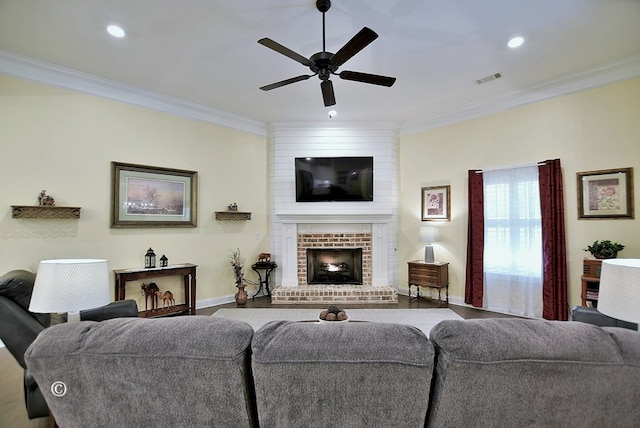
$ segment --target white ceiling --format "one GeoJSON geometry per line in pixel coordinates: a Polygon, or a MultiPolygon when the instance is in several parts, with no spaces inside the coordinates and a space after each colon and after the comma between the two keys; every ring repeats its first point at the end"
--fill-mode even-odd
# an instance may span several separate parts
{"type": "MultiPolygon", "coordinates": [[[[399,128],[409,129],[478,114],[582,88],[640,75],[640,0],[334,0],[326,16],[327,51],[335,52],[365,25],[378,33],[380,37],[339,69],[398,77],[395,85],[389,88],[333,78],[338,115],[333,121],[381,121],[397,123],[399,128]],[[522,33],[528,42],[516,51],[505,47],[509,36],[522,33]],[[477,86],[474,80],[500,72],[503,78],[477,86]]],[[[188,106],[260,123],[329,121],[321,96],[319,79],[315,78],[265,92],[258,87],[309,72],[306,67],[257,43],[258,38],[268,37],[307,57],[322,50],[322,16],[311,0],[0,0],[0,71],[20,76],[22,68],[14,68],[15,62],[52,65],[54,70],[77,77],[114,85],[137,96],[152,95],[161,100],[184,101],[188,106]],[[114,39],[104,31],[109,23],[120,23],[128,33],[125,39],[114,39]]],[[[31,73],[30,78],[45,80],[39,73],[31,73]]],[[[59,80],[62,86],[74,86],[70,82],[59,80]]]]}

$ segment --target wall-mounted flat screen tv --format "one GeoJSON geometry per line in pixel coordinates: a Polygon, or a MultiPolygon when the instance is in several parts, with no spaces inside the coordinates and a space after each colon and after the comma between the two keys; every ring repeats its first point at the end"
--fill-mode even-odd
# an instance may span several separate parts
{"type": "Polygon", "coordinates": [[[358,201],[373,201],[373,157],[308,157],[295,159],[296,202],[358,201]]]}

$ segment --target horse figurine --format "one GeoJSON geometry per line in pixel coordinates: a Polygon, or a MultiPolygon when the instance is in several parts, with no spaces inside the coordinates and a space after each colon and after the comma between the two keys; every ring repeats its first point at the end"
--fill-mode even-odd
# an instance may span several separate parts
{"type": "Polygon", "coordinates": [[[155,310],[158,306],[158,297],[159,287],[154,283],[152,282],[148,284],[142,283],[141,286],[141,291],[143,296],[145,296],[145,310],[148,310],[148,300],[151,296],[151,306],[152,306],[151,310],[155,310]]]}
{"type": "Polygon", "coordinates": [[[160,291],[156,292],[156,297],[162,298],[163,302],[163,308],[164,310],[165,306],[172,307],[170,306],[175,306],[175,300],[173,296],[173,293],[169,290],[168,290],[164,292],[165,293],[161,292],[160,291]]]}

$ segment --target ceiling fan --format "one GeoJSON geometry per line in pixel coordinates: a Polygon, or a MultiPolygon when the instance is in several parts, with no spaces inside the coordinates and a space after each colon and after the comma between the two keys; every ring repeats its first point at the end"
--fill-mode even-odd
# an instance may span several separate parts
{"type": "Polygon", "coordinates": [[[338,68],[376,39],[378,35],[370,28],[364,27],[350,40],[334,54],[326,51],[325,41],[325,14],[331,7],[331,0],[316,0],[316,7],[322,14],[322,33],[323,40],[322,51],[314,54],[309,59],[268,38],[261,39],[257,42],[308,67],[313,74],[309,75],[301,75],[261,87],[261,90],[267,91],[297,82],[305,80],[317,75],[321,81],[321,90],[325,106],[331,106],[336,104],[332,81],[330,79],[330,75],[338,75],[341,79],[390,87],[395,83],[397,78],[345,70],[338,73],[338,68]]]}

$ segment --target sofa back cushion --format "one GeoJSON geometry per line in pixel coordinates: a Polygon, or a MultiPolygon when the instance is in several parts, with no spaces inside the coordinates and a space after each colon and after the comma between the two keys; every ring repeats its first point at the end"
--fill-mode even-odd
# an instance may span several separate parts
{"type": "Polygon", "coordinates": [[[422,427],[425,421],[432,375],[434,354],[432,345],[420,330],[407,325],[361,322],[351,322],[336,324],[323,324],[311,322],[274,321],[265,325],[255,333],[252,345],[254,374],[259,420],[261,428],[338,427],[422,427]]]}
{"type": "Polygon", "coordinates": [[[250,370],[250,344],[254,331],[247,323],[221,318],[198,316],[181,316],[160,319],[126,318],[114,319],[101,322],[85,321],[78,323],[57,325],[42,332],[28,350],[25,356],[28,368],[40,386],[52,412],[60,426],[174,427],[181,426],[255,427],[255,401],[250,370]]]}
{"type": "Polygon", "coordinates": [[[443,321],[431,330],[430,337],[436,349],[437,356],[429,418],[429,427],[461,426],[636,426],[640,421],[640,333],[617,328],[605,329],[584,323],[517,319],[484,319],[480,320],[443,321]]]}

